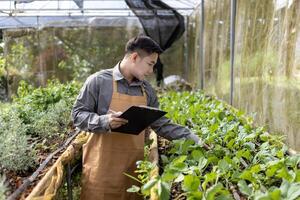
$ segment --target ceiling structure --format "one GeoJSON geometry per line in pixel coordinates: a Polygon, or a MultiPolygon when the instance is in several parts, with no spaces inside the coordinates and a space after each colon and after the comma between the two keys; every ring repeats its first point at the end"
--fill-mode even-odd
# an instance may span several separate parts
{"type": "MultiPolygon", "coordinates": [[[[115,26],[123,25],[129,22],[125,20],[132,21],[128,23],[138,23],[138,21],[131,9],[126,4],[125,0],[0,0],[0,29],[30,27],[44,27],[55,22],[56,26],[70,26],[71,23],[74,26],[88,24],[97,26],[106,25],[107,27],[109,21],[115,20],[117,22],[110,25],[115,26]],[[99,20],[95,24],[95,18],[99,19],[101,18],[104,20],[99,20]],[[69,23],[61,23],[66,20],[69,23]]],[[[178,11],[182,16],[189,16],[199,4],[201,0],[162,0],[162,1],[178,11]]],[[[160,10],[156,11],[160,13],[160,10]]]]}
{"type": "MultiPolygon", "coordinates": [[[[52,15],[56,16],[67,15],[101,15],[132,16],[133,14],[129,8],[126,4],[124,0],[0,0],[0,16],[5,16],[9,15],[18,16],[39,16],[52,15]]],[[[197,5],[200,1],[190,0],[161,0],[165,3],[174,8],[183,15],[188,15],[197,5]]]]}

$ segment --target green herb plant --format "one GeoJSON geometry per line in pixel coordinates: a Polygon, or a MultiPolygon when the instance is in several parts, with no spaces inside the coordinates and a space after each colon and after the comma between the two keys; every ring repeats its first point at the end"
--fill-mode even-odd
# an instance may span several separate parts
{"type": "Polygon", "coordinates": [[[1,113],[0,120],[0,164],[1,168],[4,168],[8,170],[17,171],[24,171],[29,169],[33,167],[36,163],[36,153],[33,147],[29,144],[30,136],[26,135],[26,127],[18,117],[12,110],[11,112],[7,113],[1,113]]]}
{"type": "Polygon", "coordinates": [[[72,106],[79,91],[80,85],[75,82],[64,84],[55,81],[49,81],[48,86],[36,88],[22,81],[18,89],[18,96],[13,98],[13,102],[0,105],[1,110],[0,115],[0,167],[2,172],[4,169],[18,172],[23,172],[35,168],[37,164],[39,154],[55,150],[63,141],[67,136],[66,131],[71,123],[70,115],[72,106]]]}

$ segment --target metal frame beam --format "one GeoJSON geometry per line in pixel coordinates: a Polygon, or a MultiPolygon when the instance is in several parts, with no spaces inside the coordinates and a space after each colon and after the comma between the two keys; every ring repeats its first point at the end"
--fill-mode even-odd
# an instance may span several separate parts
{"type": "MultiPolygon", "coordinates": [[[[143,9],[145,8],[138,9],[120,8],[87,8],[79,9],[81,8],[75,9],[64,9],[46,8],[42,8],[40,9],[0,9],[0,10],[5,12],[6,11],[15,11],[13,10],[19,11],[17,10],[26,11],[82,11],[80,10],[87,11],[123,11],[138,10],[148,10],[150,9],[143,9]]],[[[193,8],[189,8],[179,7],[178,8],[174,8],[174,9],[179,10],[193,10],[193,8]]],[[[152,9],[150,10],[160,11],[168,10],[170,9],[152,9]]]]}
{"type": "Polygon", "coordinates": [[[205,84],[205,51],[204,37],[205,27],[205,10],[204,5],[205,1],[203,0],[201,0],[201,16],[200,23],[201,21],[200,28],[200,62],[200,86],[201,90],[204,90],[205,84]]]}
{"type": "Polygon", "coordinates": [[[233,101],[234,85],[234,63],[235,45],[235,30],[236,12],[236,0],[231,0],[231,5],[230,22],[230,105],[233,105],[233,101]]]}

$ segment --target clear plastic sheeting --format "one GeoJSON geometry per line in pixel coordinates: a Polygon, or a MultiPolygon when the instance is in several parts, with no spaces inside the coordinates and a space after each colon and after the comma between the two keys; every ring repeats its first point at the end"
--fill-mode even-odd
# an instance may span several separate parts
{"type": "MultiPolygon", "coordinates": [[[[23,80],[38,86],[47,84],[47,80],[55,78],[63,82],[73,80],[83,81],[90,75],[102,69],[112,68],[123,58],[126,42],[131,38],[143,33],[143,29],[137,19],[133,20],[118,18],[103,18],[105,19],[94,18],[90,24],[94,23],[98,25],[85,26],[63,27],[45,27],[38,29],[33,28],[11,29],[7,29],[3,31],[4,47],[5,69],[2,76],[8,80],[7,96],[10,97],[16,93],[19,82],[23,80]],[[111,26],[121,22],[125,26],[111,26]],[[105,26],[105,22],[110,22],[105,26]]],[[[166,75],[175,74],[182,74],[184,59],[183,53],[184,51],[183,38],[173,44],[172,48],[168,49],[161,57],[164,64],[166,75]]],[[[154,76],[149,79],[154,80],[154,76]]]]}
{"type": "Polygon", "coordinates": [[[10,96],[15,93],[20,80],[24,80],[35,85],[46,85],[47,80],[55,78],[63,82],[73,80],[73,79],[83,81],[91,74],[100,70],[113,67],[121,60],[124,53],[125,45],[127,40],[143,32],[141,27],[128,23],[127,26],[115,27],[108,26],[102,27],[82,27],[58,28],[52,27],[44,28],[39,30],[35,29],[8,29],[3,32],[4,42],[5,42],[4,55],[6,63],[6,72],[9,82],[8,88],[10,96]]]}
{"type": "Polygon", "coordinates": [[[244,1],[239,3],[237,9],[236,51],[235,76],[234,105],[250,113],[255,113],[256,121],[261,125],[266,125],[273,133],[284,133],[288,144],[293,148],[300,151],[300,142],[299,138],[300,130],[300,50],[300,27],[299,23],[300,17],[300,1],[293,1],[289,0],[283,1],[277,1],[269,0],[267,1],[244,1]]]}
{"type": "MultiPolygon", "coordinates": [[[[234,76],[233,106],[246,112],[251,115],[253,115],[257,125],[266,126],[269,131],[275,134],[285,135],[287,144],[293,149],[300,150],[299,132],[300,128],[300,26],[300,1],[286,0],[268,0],[264,1],[254,0],[252,1],[238,1],[237,7],[236,24],[234,76]]],[[[215,95],[219,98],[224,100],[230,103],[230,1],[215,0],[213,1],[205,1],[205,27],[204,31],[205,51],[205,73],[204,88],[206,93],[215,95]]],[[[200,61],[199,40],[201,29],[200,24],[200,6],[192,15],[190,19],[188,35],[189,55],[189,74],[188,79],[199,86],[200,78],[200,61]]]]}
{"type": "MultiPolygon", "coordinates": [[[[230,39],[229,31],[230,27],[230,1],[224,0],[220,0],[216,1],[205,1],[204,42],[204,56],[205,60],[204,79],[204,90],[209,94],[215,95],[229,102],[230,92],[230,53],[229,49],[230,39]]],[[[201,10],[199,6],[193,13],[190,18],[188,28],[188,53],[189,57],[188,62],[189,62],[188,66],[192,66],[188,70],[188,80],[199,87],[200,87],[200,77],[201,79],[200,68],[201,63],[200,54],[201,10]]]]}

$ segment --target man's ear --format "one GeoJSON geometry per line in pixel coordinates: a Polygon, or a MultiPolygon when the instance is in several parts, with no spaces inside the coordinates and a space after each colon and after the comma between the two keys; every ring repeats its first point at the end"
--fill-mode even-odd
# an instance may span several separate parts
{"type": "Polygon", "coordinates": [[[137,52],[133,52],[130,57],[131,61],[135,63],[138,57],[139,56],[137,52]]]}

